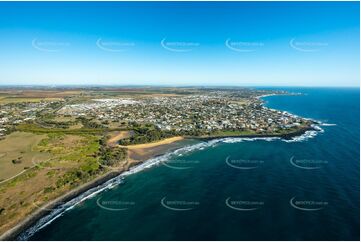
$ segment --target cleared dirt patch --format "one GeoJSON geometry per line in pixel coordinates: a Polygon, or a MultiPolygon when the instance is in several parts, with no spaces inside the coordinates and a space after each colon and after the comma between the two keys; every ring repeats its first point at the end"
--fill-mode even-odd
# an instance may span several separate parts
{"type": "Polygon", "coordinates": [[[61,98],[37,98],[19,97],[4,97],[6,98],[1,98],[0,101],[1,104],[16,103],[29,102],[33,102],[50,101],[58,101],[63,99],[61,98]]]}
{"type": "Polygon", "coordinates": [[[119,140],[131,137],[131,132],[129,131],[115,131],[110,133],[110,138],[108,140],[108,144],[111,145],[115,145],[117,144],[119,140]]]}

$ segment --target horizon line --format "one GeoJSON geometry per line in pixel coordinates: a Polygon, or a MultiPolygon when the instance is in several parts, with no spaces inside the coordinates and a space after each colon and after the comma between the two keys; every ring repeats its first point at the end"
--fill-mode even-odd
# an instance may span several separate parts
{"type": "Polygon", "coordinates": [[[262,87],[288,87],[292,88],[293,87],[298,88],[296,87],[309,88],[360,88],[360,85],[348,85],[344,86],[340,85],[320,86],[300,85],[226,85],[228,84],[220,85],[211,85],[213,84],[205,85],[174,85],[158,84],[160,85],[154,84],[0,84],[0,87],[49,87],[53,88],[62,87],[131,87],[136,88],[143,87],[166,87],[170,88],[203,87],[247,87],[251,88],[253,87],[257,88],[262,87]]]}

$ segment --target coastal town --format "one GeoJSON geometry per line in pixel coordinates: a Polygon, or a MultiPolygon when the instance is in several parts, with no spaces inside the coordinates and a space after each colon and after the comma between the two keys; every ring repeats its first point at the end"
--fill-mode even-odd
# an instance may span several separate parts
{"type": "Polygon", "coordinates": [[[291,1],[265,0],[205,1],[194,0],[136,1],[118,0],[106,1],[46,0],[14,1],[0,0],[0,241],[217,241],[360,241],[360,166],[361,162],[360,115],[360,1],[291,1]]]}
{"type": "Polygon", "coordinates": [[[112,127],[130,129],[142,125],[152,125],[161,131],[184,135],[210,135],[225,132],[231,132],[249,134],[267,134],[282,133],[290,129],[309,126],[310,121],[285,112],[266,108],[260,96],[285,93],[245,89],[234,90],[197,89],[191,95],[158,95],[110,98],[90,97],[84,100],[78,101],[73,97],[57,101],[49,101],[1,104],[0,123],[0,136],[4,136],[21,123],[36,123],[41,126],[46,125],[44,119],[49,120],[49,116],[53,117],[53,124],[57,127],[73,125],[85,119],[93,123],[93,127],[108,129],[112,127]],[[62,122],[55,122],[62,116],[62,122]]]}
{"type": "Polygon", "coordinates": [[[12,103],[0,104],[0,138],[5,136],[5,135],[10,133],[15,130],[16,125],[26,122],[30,122],[36,119],[38,113],[43,111],[47,111],[51,112],[51,105],[55,103],[51,102],[25,102],[18,103],[12,103]]]}

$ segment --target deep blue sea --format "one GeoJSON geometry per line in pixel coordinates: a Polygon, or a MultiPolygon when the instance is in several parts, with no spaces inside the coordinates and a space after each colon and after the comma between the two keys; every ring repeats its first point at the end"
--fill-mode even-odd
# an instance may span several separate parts
{"type": "Polygon", "coordinates": [[[323,122],[322,131],[291,141],[276,139],[259,140],[241,139],[227,139],[198,143],[190,141],[186,147],[170,155],[158,158],[159,164],[125,177],[122,183],[92,196],[64,212],[56,219],[36,231],[29,239],[34,240],[359,240],[360,151],[359,88],[281,88],[280,89],[304,94],[296,96],[272,96],[264,98],[266,106],[323,122]]]}

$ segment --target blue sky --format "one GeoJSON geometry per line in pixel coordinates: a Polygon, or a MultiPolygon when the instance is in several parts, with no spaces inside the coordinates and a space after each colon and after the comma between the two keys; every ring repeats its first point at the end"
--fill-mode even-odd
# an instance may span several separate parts
{"type": "Polygon", "coordinates": [[[359,86],[360,51],[359,46],[359,2],[179,2],[4,2],[0,2],[0,85],[20,84],[33,85],[93,84],[116,85],[228,85],[251,86],[359,86]]]}

